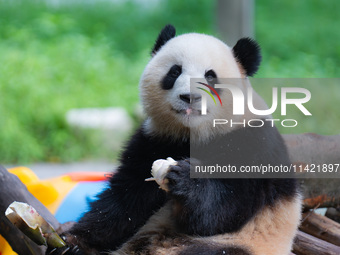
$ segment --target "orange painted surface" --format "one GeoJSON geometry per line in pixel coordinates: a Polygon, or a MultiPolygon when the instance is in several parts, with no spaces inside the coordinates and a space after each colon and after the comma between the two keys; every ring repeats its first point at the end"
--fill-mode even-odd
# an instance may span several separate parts
{"type": "Polygon", "coordinates": [[[71,179],[73,181],[79,182],[80,181],[103,181],[107,180],[109,173],[105,172],[75,172],[67,174],[71,179]]]}

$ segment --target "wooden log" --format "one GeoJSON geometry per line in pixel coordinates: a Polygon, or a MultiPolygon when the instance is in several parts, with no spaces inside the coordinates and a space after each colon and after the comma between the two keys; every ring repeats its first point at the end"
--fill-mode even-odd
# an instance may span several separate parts
{"type": "Polygon", "coordinates": [[[11,246],[13,250],[19,254],[36,255],[45,254],[46,247],[40,246],[37,245],[27,237],[9,221],[5,215],[5,211],[12,202],[16,201],[23,202],[27,203],[31,205],[56,229],[59,227],[59,223],[49,211],[30,193],[22,182],[14,175],[9,173],[5,168],[0,165],[0,229],[0,233],[8,242],[11,246]]]}
{"type": "Polygon", "coordinates": [[[308,212],[303,214],[303,219],[299,229],[306,233],[318,238],[326,241],[335,245],[340,246],[340,224],[324,216],[316,214],[317,213],[312,212],[308,212]]]}
{"type": "Polygon", "coordinates": [[[298,231],[295,241],[293,245],[293,252],[298,255],[339,255],[340,253],[340,247],[335,245],[319,239],[308,234],[300,231],[298,231]]]}

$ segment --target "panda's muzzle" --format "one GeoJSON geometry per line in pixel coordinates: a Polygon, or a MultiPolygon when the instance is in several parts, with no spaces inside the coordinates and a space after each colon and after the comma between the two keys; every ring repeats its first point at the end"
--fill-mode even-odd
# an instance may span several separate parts
{"type": "Polygon", "coordinates": [[[181,94],[180,93],[179,98],[186,103],[191,104],[196,103],[200,101],[201,101],[201,95],[196,93],[187,93],[185,94],[181,94]]]}

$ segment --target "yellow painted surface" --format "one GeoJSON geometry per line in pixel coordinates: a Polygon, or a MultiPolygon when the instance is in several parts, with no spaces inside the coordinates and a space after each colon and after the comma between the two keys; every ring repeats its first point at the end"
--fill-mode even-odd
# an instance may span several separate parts
{"type": "MultiPolygon", "coordinates": [[[[53,187],[57,195],[47,206],[44,202],[44,201],[48,202],[48,198],[46,198],[46,200],[41,200],[38,198],[50,211],[53,214],[55,214],[60,205],[69,192],[74,188],[77,183],[72,181],[70,177],[68,176],[62,176],[50,179],[43,181],[45,185],[46,184],[51,184],[53,187]]],[[[31,194],[35,195],[35,192],[31,194]]],[[[41,197],[41,199],[45,198],[41,197]]]]}

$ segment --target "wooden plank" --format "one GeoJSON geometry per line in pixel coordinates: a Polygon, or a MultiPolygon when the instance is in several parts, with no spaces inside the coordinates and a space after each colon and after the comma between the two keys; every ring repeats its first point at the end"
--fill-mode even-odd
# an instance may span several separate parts
{"type": "Polygon", "coordinates": [[[298,231],[295,241],[293,245],[293,252],[298,255],[339,255],[340,253],[340,247],[335,245],[319,239],[301,231],[298,231]]]}
{"type": "Polygon", "coordinates": [[[340,224],[324,216],[316,214],[317,213],[312,212],[308,212],[303,214],[303,220],[300,227],[301,230],[315,237],[319,238],[335,245],[340,246],[340,224]]]}

